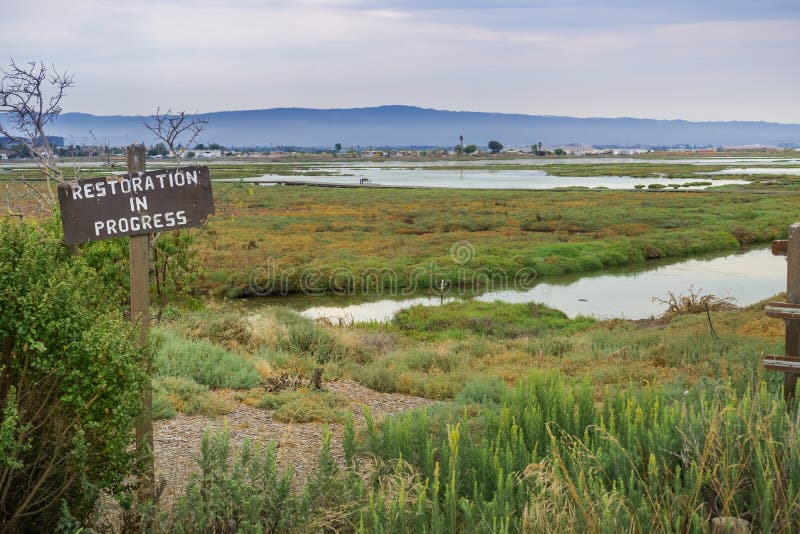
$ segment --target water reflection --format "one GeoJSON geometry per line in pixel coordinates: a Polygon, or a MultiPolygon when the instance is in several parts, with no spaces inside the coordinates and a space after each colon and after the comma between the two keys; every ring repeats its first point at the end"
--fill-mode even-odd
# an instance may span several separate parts
{"type": "MultiPolygon", "coordinates": [[[[581,276],[577,275],[545,281],[526,291],[503,290],[480,294],[474,297],[480,301],[529,302],[536,301],[561,310],[571,317],[583,315],[605,318],[622,317],[630,319],[648,318],[662,314],[666,307],[652,298],[666,298],[669,292],[685,295],[692,286],[703,293],[733,298],[738,306],[750,305],[784,290],[786,281],[786,258],[773,256],[767,248],[718,257],[694,259],[668,264],[662,263],[633,269],[619,269],[581,276]]],[[[359,302],[357,296],[295,296],[254,299],[250,305],[268,304],[273,305],[284,304],[299,310],[305,316],[312,318],[327,318],[334,323],[389,321],[398,310],[417,305],[435,306],[461,298],[454,294],[443,298],[426,295],[403,299],[384,299],[371,302],[359,302]]]]}
{"type": "MultiPolygon", "coordinates": [[[[604,188],[616,190],[631,190],[637,188],[648,188],[655,183],[665,187],[681,186],[681,189],[704,189],[711,186],[736,185],[743,185],[751,183],[745,180],[727,179],[712,180],[701,177],[688,179],[658,177],[638,178],[622,176],[572,177],[551,176],[545,170],[495,170],[487,169],[465,170],[398,168],[378,167],[374,168],[352,167],[336,169],[343,174],[331,175],[320,175],[286,176],[266,174],[258,178],[245,178],[243,182],[276,181],[283,183],[304,183],[337,184],[355,186],[367,181],[367,185],[437,188],[472,189],[552,189],[578,187],[583,188],[604,188]]],[[[313,173],[315,169],[308,170],[313,173]]]]}

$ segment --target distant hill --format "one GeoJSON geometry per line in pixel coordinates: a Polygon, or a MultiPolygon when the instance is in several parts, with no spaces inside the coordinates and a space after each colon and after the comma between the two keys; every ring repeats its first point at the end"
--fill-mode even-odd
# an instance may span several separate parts
{"type": "MultiPolygon", "coordinates": [[[[584,145],[737,145],[760,144],[767,145],[800,144],[800,125],[762,122],[698,122],[625,118],[583,118],[513,114],[447,111],[405,106],[383,106],[370,108],[338,109],[279,108],[247,111],[225,111],[205,114],[210,120],[201,140],[229,146],[268,146],[287,145],[309,147],[330,147],[338,142],[345,146],[454,146],[462,134],[466,145],[472,143],[484,146],[493,138],[507,145],[530,145],[540,141],[546,145],[561,145],[573,143],[584,145]]],[[[64,113],[52,126],[51,133],[65,138],[67,143],[79,143],[90,138],[89,130],[99,139],[106,138],[112,145],[121,145],[136,141],[152,142],[152,134],[143,127],[143,118],[135,116],[97,116],[80,113],[64,113]]]]}

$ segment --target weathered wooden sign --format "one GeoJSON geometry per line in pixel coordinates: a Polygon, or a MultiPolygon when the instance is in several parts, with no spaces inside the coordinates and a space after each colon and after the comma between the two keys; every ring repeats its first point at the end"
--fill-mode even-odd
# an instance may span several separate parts
{"type": "Polygon", "coordinates": [[[97,178],[84,179],[59,184],[58,193],[65,242],[71,243],[92,241],[127,236],[143,235],[198,226],[204,222],[214,211],[209,168],[205,166],[193,166],[176,169],[158,170],[97,178]]]}

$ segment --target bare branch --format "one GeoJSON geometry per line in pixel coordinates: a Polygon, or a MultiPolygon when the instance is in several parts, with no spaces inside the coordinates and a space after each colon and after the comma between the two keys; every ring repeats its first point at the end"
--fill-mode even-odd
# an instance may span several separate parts
{"type": "Polygon", "coordinates": [[[105,137],[99,140],[91,130],[88,130],[93,142],[93,146],[88,147],[91,156],[91,152],[95,152],[104,159],[106,167],[114,167],[115,165],[111,160],[111,151],[110,151],[108,139],[105,137]]]}
{"type": "Polygon", "coordinates": [[[11,58],[10,65],[7,69],[0,68],[0,134],[22,145],[31,155],[37,165],[46,178],[47,197],[52,205],[56,200],[51,181],[63,182],[63,174],[56,164],[54,151],[46,132],[47,127],[62,111],[61,102],[67,90],[74,86],[74,76],[66,72],[59,72],[53,67],[48,67],[42,62],[30,62],[20,65],[11,58]]]}
{"type": "Polygon", "coordinates": [[[169,108],[163,115],[157,107],[156,115],[144,121],[145,126],[161,141],[165,143],[169,151],[177,159],[179,167],[182,154],[198,137],[210,120],[197,114],[187,114],[184,110],[173,113],[169,108]],[[177,145],[182,136],[184,141],[177,145]]]}

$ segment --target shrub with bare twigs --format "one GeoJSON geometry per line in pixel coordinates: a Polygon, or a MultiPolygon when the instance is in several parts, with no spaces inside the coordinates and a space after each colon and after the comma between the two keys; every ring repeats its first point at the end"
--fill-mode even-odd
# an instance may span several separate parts
{"type": "Polygon", "coordinates": [[[711,311],[717,311],[735,308],[734,299],[730,297],[721,297],[711,294],[702,295],[702,289],[695,290],[694,286],[690,286],[687,295],[678,295],[669,291],[667,299],[662,299],[657,297],[653,297],[653,301],[666,305],[667,308],[663,315],[666,318],[671,318],[682,315],[705,313],[711,311]]]}

